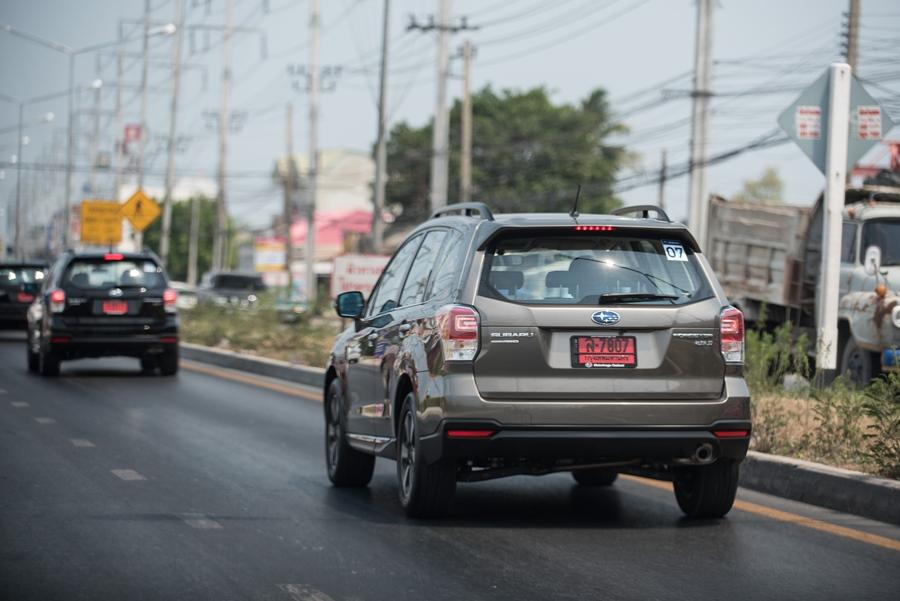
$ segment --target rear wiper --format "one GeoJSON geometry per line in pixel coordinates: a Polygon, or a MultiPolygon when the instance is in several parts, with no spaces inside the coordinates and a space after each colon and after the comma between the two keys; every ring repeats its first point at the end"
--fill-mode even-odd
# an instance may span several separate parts
{"type": "Polygon", "coordinates": [[[677,300],[682,297],[674,295],[636,292],[638,293],[606,293],[599,295],[599,302],[602,303],[611,301],[624,302],[628,302],[644,300],[677,300]]]}

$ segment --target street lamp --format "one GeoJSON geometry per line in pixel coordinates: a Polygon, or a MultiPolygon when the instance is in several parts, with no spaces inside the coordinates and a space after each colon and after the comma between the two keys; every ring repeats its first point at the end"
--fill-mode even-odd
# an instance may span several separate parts
{"type": "MultiPolygon", "coordinates": [[[[71,203],[71,183],[74,159],[74,117],[73,113],[75,57],[79,55],[123,44],[129,42],[132,38],[119,39],[75,49],[67,45],[50,40],[13,27],[7,24],[0,24],[0,28],[8,33],[68,56],[68,104],[67,151],[65,197],[65,206],[63,244],[66,249],[69,245],[69,238],[71,203]]],[[[161,26],[146,30],[148,36],[165,35],[170,35],[176,31],[176,26],[172,23],[168,23],[161,26]]]]}

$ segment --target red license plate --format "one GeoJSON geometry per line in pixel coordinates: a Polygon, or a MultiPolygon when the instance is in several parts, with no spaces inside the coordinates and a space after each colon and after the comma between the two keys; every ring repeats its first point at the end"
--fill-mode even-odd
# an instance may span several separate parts
{"type": "Polygon", "coordinates": [[[128,303],[125,301],[103,301],[102,306],[102,313],[109,315],[125,315],[128,311],[128,303]]]}
{"type": "Polygon", "coordinates": [[[636,368],[636,338],[629,336],[576,336],[571,338],[572,360],[572,366],[582,368],[636,368]]]}

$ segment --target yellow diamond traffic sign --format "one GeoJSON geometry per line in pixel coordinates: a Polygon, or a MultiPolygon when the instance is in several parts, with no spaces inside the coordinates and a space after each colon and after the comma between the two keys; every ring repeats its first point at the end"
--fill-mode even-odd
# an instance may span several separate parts
{"type": "Polygon", "coordinates": [[[120,214],[129,220],[135,229],[139,231],[143,231],[159,217],[161,211],[159,206],[153,199],[146,195],[142,189],[138,189],[121,207],[120,214]]]}

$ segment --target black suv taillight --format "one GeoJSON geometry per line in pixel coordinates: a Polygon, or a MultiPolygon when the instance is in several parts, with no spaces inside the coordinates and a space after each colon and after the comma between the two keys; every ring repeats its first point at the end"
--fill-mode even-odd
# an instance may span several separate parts
{"type": "Polygon", "coordinates": [[[170,288],[166,288],[163,293],[163,300],[164,308],[165,312],[171,313],[175,313],[177,304],[177,294],[176,290],[170,288]]]}
{"type": "Polygon", "coordinates": [[[66,297],[65,292],[61,289],[54,289],[49,294],[49,308],[52,313],[60,313],[65,310],[66,302],[66,297]]]}

